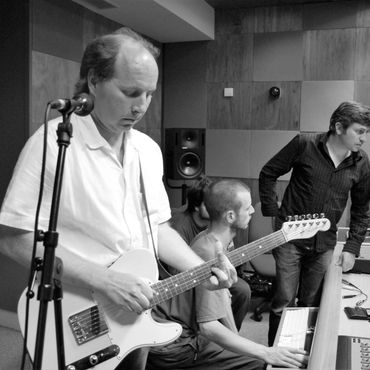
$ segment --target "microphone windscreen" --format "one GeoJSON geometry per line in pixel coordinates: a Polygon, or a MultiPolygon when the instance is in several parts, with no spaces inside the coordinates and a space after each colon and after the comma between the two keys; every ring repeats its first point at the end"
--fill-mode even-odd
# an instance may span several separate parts
{"type": "Polygon", "coordinates": [[[94,108],[94,101],[93,97],[89,94],[85,93],[81,93],[81,94],[76,95],[73,99],[79,102],[78,106],[77,107],[74,111],[74,113],[80,116],[85,116],[91,113],[91,112],[94,108]]]}

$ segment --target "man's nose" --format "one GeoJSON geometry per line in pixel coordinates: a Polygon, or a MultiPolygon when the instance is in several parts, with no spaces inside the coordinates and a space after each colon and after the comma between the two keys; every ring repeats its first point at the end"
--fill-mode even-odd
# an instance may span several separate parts
{"type": "Polygon", "coordinates": [[[144,93],[135,99],[135,100],[132,106],[136,108],[136,112],[141,113],[145,112],[148,107],[148,106],[150,102],[150,98],[144,93]]]}

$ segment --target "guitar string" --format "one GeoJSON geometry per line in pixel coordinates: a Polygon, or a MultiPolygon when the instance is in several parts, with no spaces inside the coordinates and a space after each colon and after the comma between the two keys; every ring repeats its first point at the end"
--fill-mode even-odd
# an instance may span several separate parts
{"type": "MultiPolygon", "coordinates": [[[[218,259],[213,259],[188,271],[176,275],[170,278],[155,283],[152,287],[155,291],[156,286],[163,286],[163,291],[160,289],[157,290],[157,296],[152,297],[154,302],[159,295],[165,298],[159,299],[157,303],[152,304],[152,307],[168,299],[184,291],[183,286],[188,290],[197,285],[211,275],[211,267],[215,265],[218,259]],[[175,284],[172,280],[176,281],[180,280],[179,284],[175,282],[175,284]],[[180,292],[175,292],[181,288],[182,288],[180,292]],[[194,273],[196,277],[193,276],[194,273]]],[[[271,239],[274,239],[278,246],[286,241],[284,237],[276,239],[276,235],[282,232],[280,231],[238,248],[227,254],[231,262],[235,262],[241,264],[261,254],[260,244],[264,243],[271,239]],[[241,252],[241,249],[246,249],[245,251],[241,252]]],[[[89,312],[80,315],[80,322],[91,322],[91,328],[98,326],[102,326],[101,323],[106,325],[99,308],[96,314],[89,312]]],[[[112,312],[117,312],[117,305],[113,303],[105,306],[105,312],[108,313],[112,310],[112,312]]],[[[302,231],[298,230],[290,234],[296,233],[298,236],[302,231]]],[[[264,248],[264,252],[274,248],[270,246],[268,248],[264,248]]],[[[233,263],[233,265],[239,265],[237,264],[233,263]]],[[[313,222],[317,224],[317,221],[313,222]]]]}

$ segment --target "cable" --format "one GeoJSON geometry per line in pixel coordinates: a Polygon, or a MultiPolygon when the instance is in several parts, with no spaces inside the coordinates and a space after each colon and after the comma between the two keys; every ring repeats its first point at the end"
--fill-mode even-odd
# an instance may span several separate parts
{"type": "Polygon", "coordinates": [[[348,298],[352,298],[356,297],[364,295],[362,296],[366,297],[362,299],[357,301],[355,304],[358,308],[360,306],[368,300],[368,295],[365,293],[358,287],[352,283],[344,279],[342,279],[342,284],[349,286],[351,288],[345,287],[343,287],[344,289],[352,291],[358,292],[358,294],[341,296],[345,299],[348,298]]]}
{"type": "Polygon", "coordinates": [[[47,149],[48,120],[51,108],[50,103],[48,103],[45,111],[44,118],[44,133],[43,148],[41,170],[40,179],[39,194],[35,217],[34,230],[34,236],[32,253],[30,265],[30,271],[27,288],[25,313],[24,334],[22,357],[21,370],[24,370],[26,356],[27,354],[28,324],[29,322],[29,310],[30,300],[33,296],[31,292],[33,281],[33,274],[35,262],[39,232],[38,227],[39,217],[42,201],[44,184],[47,149]]]}

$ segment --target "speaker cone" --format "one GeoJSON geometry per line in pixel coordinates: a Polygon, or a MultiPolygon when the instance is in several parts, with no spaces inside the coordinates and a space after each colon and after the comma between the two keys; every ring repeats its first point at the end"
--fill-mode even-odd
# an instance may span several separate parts
{"type": "Polygon", "coordinates": [[[182,154],[178,162],[178,170],[181,175],[186,178],[194,178],[201,174],[202,169],[202,165],[200,156],[198,154],[191,152],[187,152],[183,154],[182,154]]]}
{"type": "Polygon", "coordinates": [[[180,145],[182,148],[191,149],[196,148],[200,146],[200,135],[198,131],[192,130],[183,130],[185,131],[181,132],[180,139],[180,145]]]}

